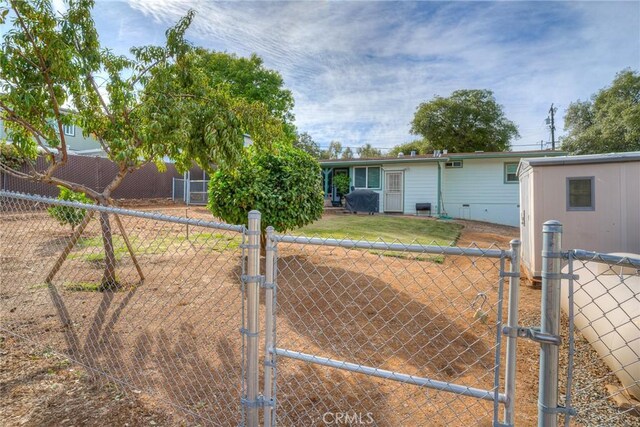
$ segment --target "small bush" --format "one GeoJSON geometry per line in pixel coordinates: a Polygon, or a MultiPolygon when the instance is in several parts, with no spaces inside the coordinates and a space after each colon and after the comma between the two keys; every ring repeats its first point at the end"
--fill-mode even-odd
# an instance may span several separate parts
{"type": "Polygon", "coordinates": [[[253,208],[262,212],[262,225],[263,229],[270,225],[280,232],[284,232],[301,227],[322,217],[324,195],[321,178],[321,169],[317,160],[303,150],[280,144],[274,151],[260,151],[252,147],[246,151],[245,156],[238,167],[232,170],[219,170],[213,176],[209,185],[209,198],[208,207],[213,215],[233,224],[247,224],[247,215],[253,208]]]}
{"type": "Polygon", "coordinates": [[[334,175],[333,179],[333,183],[335,187],[337,192],[341,195],[345,195],[349,193],[350,179],[348,175],[344,174],[334,175]]]}
{"type": "MultiPolygon", "coordinates": [[[[62,225],[69,224],[73,231],[77,225],[81,223],[86,213],[86,209],[72,208],[74,207],[56,205],[48,208],[48,213],[62,225]]],[[[64,187],[58,186],[60,190],[58,200],[72,201],[86,204],[90,204],[93,202],[83,193],[75,192],[64,187]]]]}
{"type": "Polygon", "coordinates": [[[0,141],[0,163],[7,167],[11,169],[20,170],[21,166],[26,162],[27,158],[21,154],[17,148],[12,144],[0,141]]]}

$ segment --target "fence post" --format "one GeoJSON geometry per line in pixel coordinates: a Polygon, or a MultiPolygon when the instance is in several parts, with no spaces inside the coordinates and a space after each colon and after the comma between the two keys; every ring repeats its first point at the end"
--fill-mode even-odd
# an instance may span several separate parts
{"type": "Polygon", "coordinates": [[[247,340],[247,345],[246,349],[247,355],[247,394],[246,398],[247,412],[247,423],[248,427],[258,427],[259,410],[258,399],[259,376],[258,365],[259,327],[258,321],[259,305],[259,289],[260,283],[258,279],[259,274],[260,252],[260,231],[261,213],[252,209],[248,216],[248,259],[247,272],[248,278],[246,282],[247,318],[247,328],[246,332],[247,340]]]}
{"type": "Polygon", "coordinates": [[[274,295],[276,283],[275,266],[276,258],[276,248],[272,238],[275,230],[271,225],[266,230],[267,234],[266,247],[265,284],[266,289],[265,294],[265,336],[264,375],[264,385],[263,394],[265,402],[264,421],[264,427],[271,427],[273,414],[275,409],[275,401],[272,393],[273,389],[273,376],[275,372],[275,359],[272,353],[274,345],[274,326],[275,324],[274,295]]]}
{"type": "MultiPolygon", "coordinates": [[[[552,220],[543,223],[542,274],[541,323],[541,334],[559,337],[560,310],[560,291],[562,223],[552,220]]],[[[541,342],[539,381],[538,416],[538,426],[543,427],[556,427],[558,418],[558,381],[559,347],[556,343],[541,342]]]]}
{"type": "Polygon", "coordinates": [[[186,191],[186,195],[185,193],[186,198],[186,202],[187,206],[190,205],[191,184],[190,172],[191,171],[187,172],[186,191]]]}
{"type": "MultiPolygon", "coordinates": [[[[515,425],[515,402],[516,380],[516,362],[517,336],[512,334],[507,337],[506,346],[505,379],[505,393],[507,397],[507,401],[505,405],[504,424],[512,426],[515,425]]],[[[520,276],[520,249],[521,243],[519,239],[515,239],[510,242],[511,255],[509,283],[508,312],[507,326],[513,331],[518,327],[518,312],[519,298],[520,276]]]]}

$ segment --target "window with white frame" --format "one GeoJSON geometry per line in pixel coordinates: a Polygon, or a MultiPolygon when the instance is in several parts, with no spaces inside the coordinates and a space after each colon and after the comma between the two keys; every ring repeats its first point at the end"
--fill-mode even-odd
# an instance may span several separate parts
{"type": "Polygon", "coordinates": [[[504,166],[504,183],[517,183],[519,182],[517,174],[518,164],[519,163],[505,163],[504,166]]]}
{"type": "Polygon", "coordinates": [[[360,189],[377,189],[381,188],[380,183],[381,167],[354,167],[354,187],[360,189]]]}
{"type": "Polygon", "coordinates": [[[595,181],[594,177],[567,177],[567,211],[591,211],[595,210],[595,181]]]}
{"type": "Polygon", "coordinates": [[[69,125],[63,124],[63,133],[66,135],[71,136],[75,136],[75,127],[73,124],[69,125]]]}

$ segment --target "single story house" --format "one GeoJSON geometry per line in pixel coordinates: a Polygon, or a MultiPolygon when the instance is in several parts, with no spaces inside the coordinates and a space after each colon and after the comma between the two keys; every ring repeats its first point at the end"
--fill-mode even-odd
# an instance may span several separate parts
{"type": "Polygon", "coordinates": [[[606,253],[617,252],[640,253],[640,152],[568,156],[548,158],[522,158],[517,172],[520,183],[522,262],[529,276],[535,278],[540,276],[542,265],[541,253],[543,223],[548,220],[559,220],[563,225],[562,247],[568,249],[583,249],[606,253]]]}
{"type": "MultiPolygon", "coordinates": [[[[98,140],[90,136],[84,136],[82,129],[77,125],[72,124],[68,125],[64,125],[63,130],[68,149],[68,153],[71,155],[80,155],[102,157],[106,157],[106,153],[102,148],[98,140]]],[[[7,139],[9,138],[4,128],[4,123],[2,119],[0,119],[0,141],[7,139]]]]}
{"type": "Polygon", "coordinates": [[[325,198],[335,201],[340,199],[332,183],[332,177],[343,173],[350,177],[351,189],[369,189],[379,193],[379,212],[390,213],[417,214],[416,205],[429,202],[433,215],[483,221],[514,226],[519,225],[519,186],[517,168],[521,158],[564,155],[566,153],[549,151],[449,153],[444,150],[427,155],[403,155],[395,157],[320,160],[323,172],[325,198]]]}

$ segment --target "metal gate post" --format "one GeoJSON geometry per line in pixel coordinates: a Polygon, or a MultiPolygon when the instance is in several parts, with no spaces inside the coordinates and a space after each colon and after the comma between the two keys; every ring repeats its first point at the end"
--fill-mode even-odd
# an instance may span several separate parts
{"type": "Polygon", "coordinates": [[[190,197],[191,191],[191,183],[190,172],[191,171],[187,172],[186,191],[186,202],[187,206],[190,205],[190,201],[191,201],[190,197]]]}
{"type": "MultiPolygon", "coordinates": [[[[505,392],[507,399],[505,406],[504,420],[504,424],[512,426],[515,425],[515,401],[516,379],[516,362],[517,336],[511,334],[507,337],[506,344],[505,379],[505,392]]],[[[513,330],[518,327],[518,312],[519,298],[520,276],[520,248],[521,244],[520,240],[515,239],[510,242],[511,253],[509,282],[508,313],[507,326],[513,330]]]]}
{"type": "MultiPolygon", "coordinates": [[[[542,274],[541,325],[541,334],[554,337],[559,337],[560,310],[561,254],[562,226],[560,222],[551,220],[544,223],[543,228],[542,274]]],[[[541,342],[539,381],[538,416],[538,427],[556,427],[558,419],[558,381],[559,347],[557,343],[547,342],[541,342]]]]}
{"type": "Polygon", "coordinates": [[[259,411],[258,391],[259,385],[258,354],[259,340],[259,326],[258,322],[259,304],[259,294],[260,278],[259,274],[260,252],[260,229],[261,216],[260,212],[253,210],[248,214],[248,250],[247,277],[245,278],[246,288],[247,314],[247,330],[245,331],[247,344],[246,349],[247,370],[246,387],[246,399],[244,403],[247,407],[247,427],[258,427],[259,411]]]}
{"type": "Polygon", "coordinates": [[[264,416],[264,427],[271,427],[275,408],[275,397],[273,392],[275,369],[275,358],[273,351],[275,346],[274,341],[275,324],[274,295],[276,288],[276,248],[273,236],[275,229],[270,225],[266,230],[267,234],[266,245],[265,288],[265,343],[264,366],[264,385],[263,394],[265,403],[264,416]]]}

